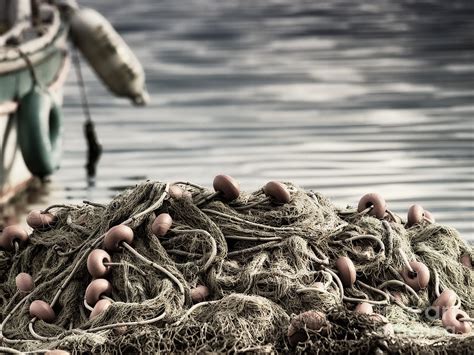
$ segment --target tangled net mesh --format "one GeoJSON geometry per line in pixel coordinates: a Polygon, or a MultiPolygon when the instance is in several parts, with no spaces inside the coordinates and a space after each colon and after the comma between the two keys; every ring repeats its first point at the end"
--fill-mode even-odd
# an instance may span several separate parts
{"type": "Polygon", "coordinates": [[[266,200],[261,189],[250,194],[241,193],[238,199],[227,204],[217,197],[201,205],[197,202],[213,192],[191,184],[179,184],[191,194],[172,199],[165,183],[147,181],[119,195],[106,205],[88,203],[78,206],[61,205],[48,208],[59,220],[52,229],[33,231],[26,246],[15,252],[0,250],[0,303],[2,322],[0,343],[3,350],[33,351],[57,348],[75,352],[125,353],[130,352],[291,352],[354,353],[415,351],[421,353],[474,352],[474,334],[452,335],[443,328],[439,319],[427,317],[425,310],[432,304],[440,287],[453,289],[460,299],[461,307],[472,318],[474,314],[474,271],[458,262],[463,255],[474,257],[473,248],[463,241],[456,230],[442,225],[424,222],[407,229],[400,217],[393,215],[382,220],[351,208],[339,209],[319,193],[305,191],[290,183],[284,183],[292,195],[289,203],[278,205],[266,200]],[[114,264],[108,277],[113,286],[111,307],[91,320],[84,304],[84,292],[92,279],[86,267],[87,255],[95,248],[100,248],[104,235],[111,227],[122,223],[128,224],[134,231],[133,249],[145,258],[139,258],[124,248],[111,254],[114,264]],[[409,259],[423,262],[432,274],[427,288],[414,293],[395,283],[381,287],[388,280],[403,282],[399,272],[405,265],[401,252],[409,259]],[[326,317],[326,325],[317,331],[302,326],[307,336],[305,341],[292,345],[287,338],[288,325],[297,315],[310,310],[322,312],[326,317]],[[342,289],[334,261],[341,256],[347,256],[353,261],[357,271],[357,281],[353,286],[342,289]],[[57,318],[51,323],[32,319],[27,308],[33,300],[51,301],[56,298],[54,309],[57,318]],[[172,229],[163,237],[157,237],[150,231],[155,215],[168,212],[173,218],[172,229]],[[395,334],[387,332],[386,321],[353,311],[358,300],[375,300],[374,309],[392,324],[395,334]],[[32,275],[36,283],[34,290],[27,295],[17,292],[15,278],[21,271],[32,275]],[[209,291],[207,299],[193,305],[192,292],[198,285],[205,285],[209,291]],[[149,260],[167,270],[168,275],[151,266],[149,260]],[[325,287],[314,287],[317,282],[325,287]]]}

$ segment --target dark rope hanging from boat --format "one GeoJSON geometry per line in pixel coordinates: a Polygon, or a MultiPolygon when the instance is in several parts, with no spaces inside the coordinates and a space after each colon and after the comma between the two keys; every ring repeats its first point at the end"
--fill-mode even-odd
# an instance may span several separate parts
{"type": "Polygon", "coordinates": [[[81,104],[85,118],[84,127],[84,133],[86,138],[88,149],[86,169],[90,185],[96,174],[96,168],[102,152],[102,146],[98,141],[94,123],[91,116],[87,96],[86,90],[82,74],[79,55],[75,49],[73,49],[72,53],[76,76],[80,88],[81,98],[81,104]]]}
{"type": "Polygon", "coordinates": [[[17,47],[14,49],[17,50],[20,56],[24,59],[30,73],[32,79],[33,85],[37,85],[41,87],[42,87],[42,85],[40,81],[38,79],[34,66],[31,61],[27,54],[23,52],[21,48],[17,47]]]}

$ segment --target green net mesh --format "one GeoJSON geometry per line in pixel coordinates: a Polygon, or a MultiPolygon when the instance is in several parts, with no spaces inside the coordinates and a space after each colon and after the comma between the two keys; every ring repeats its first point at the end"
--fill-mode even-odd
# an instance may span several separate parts
{"type": "Polygon", "coordinates": [[[238,199],[228,203],[218,196],[202,203],[197,203],[213,192],[194,185],[181,184],[189,193],[180,198],[169,197],[167,184],[147,181],[119,195],[106,205],[88,203],[78,206],[53,206],[47,210],[59,218],[53,229],[33,231],[27,244],[14,251],[0,250],[0,304],[2,320],[1,348],[6,352],[63,349],[73,352],[125,353],[130,352],[292,352],[351,353],[411,352],[419,353],[474,352],[474,334],[452,335],[444,329],[438,316],[426,312],[441,290],[452,289],[458,296],[458,307],[474,317],[474,271],[460,262],[462,256],[474,257],[473,248],[463,241],[455,229],[425,221],[407,229],[403,220],[390,212],[383,221],[351,208],[339,209],[321,194],[303,190],[290,183],[285,184],[291,195],[291,202],[277,205],[266,198],[261,189],[250,194],[241,193],[238,199]],[[134,230],[132,246],[111,253],[113,265],[107,278],[112,285],[111,306],[91,320],[84,302],[85,290],[92,280],[85,265],[90,251],[101,246],[104,235],[111,227],[124,222],[134,230]],[[429,268],[431,276],[427,287],[417,292],[407,289],[399,272],[405,268],[404,254],[409,261],[421,261],[429,268]],[[307,310],[324,313],[324,323],[314,330],[303,321],[294,323],[302,340],[293,344],[287,335],[290,323],[307,310]],[[357,280],[352,287],[342,287],[335,261],[340,256],[350,257],[357,271],[357,280]],[[30,316],[28,307],[34,299],[53,303],[56,319],[50,324],[30,316]],[[173,218],[172,229],[163,237],[157,237],[150,231],[155,215],[168,212],[173,218]],[[30,294],[18,293],[14,278],[21,272],[29,273],[36,281],[36,286],[30,294]],[[383,318],[354,312],[355,306],[362,301],[373,302],[374,311],[383,318]],[[192,296],[198,285],[207,286],[207,300],[196,303],[192,296]]]}

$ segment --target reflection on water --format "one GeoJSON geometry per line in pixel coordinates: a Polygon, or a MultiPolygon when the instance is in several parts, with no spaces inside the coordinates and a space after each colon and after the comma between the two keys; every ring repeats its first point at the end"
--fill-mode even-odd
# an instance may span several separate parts
{"type": "Polygon", "coordinates": [[[84,199],[106,201],[118,190],[147,178],[170,181],[185,179],[210,186],[214,174],[225,172],[238,178],[245,189],[256,189],[269,179],[291,180],[304,187],[321,191],[340,204],[355,203],[364,192],[380,191],[395,211],[404,214],[410,203],[419,202],[434,213],[438,221],[456,226],[466,238],[474,240],[474,159],[473,155],[474,71],[474,1],[302,1],[255,0],[237,1],[198,0],[102,1],[81,1],[82,5],[95,7],[113,22],[144,64],[152,97],[151,105],[142,109],[133,108],[125,101],[112,98],[98,83],[90,71],[84,73],[100,140],[104,147],[95,187],[88,189],[84,169],[86,150],[83,135],[79,92],[72,72],[66,89],[65,106],[66,125],[65,154],[62,169],[53,179],[52,192],[42,204],[64,200],[75,202],[84,199]]]}

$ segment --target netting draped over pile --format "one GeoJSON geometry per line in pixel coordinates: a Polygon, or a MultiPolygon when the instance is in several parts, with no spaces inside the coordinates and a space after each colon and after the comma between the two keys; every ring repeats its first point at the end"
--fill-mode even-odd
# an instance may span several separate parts
{"type": "Polygon", "coordinates": [[[396,216],[380,220],[365,212],[359,213],[351,208],[339,209],[321,194],[304,191],[287,182],[291,197],[290,203],[276,204],[266,200],[261,189],[251,194],[241,193],[237,200],[226,202],[217,197],[203,203],[196,203],[212,192],[193,185],[179,185],[193,194],[178,198],[170,198],[167,184],[148,181],[122,193],[106,205],[89,203],[79,206],[56,206],[49,210],[59,219],[53,229],[34,231],[27,244],[16,251],[0,251],[0,303],[3,333],[0,346],[23,351],[58,348],[74,351],[110,352],[235,351],[276,351],[367,352],[380,350],[399,351],[474,351],[473,335],[451,335],[442,327],[439,319],[427,316],[425,310],[432,304],[440,290],[450,288],[459,296],[458,305],[473,318],[474,314],[474,271],[459,262],[462,256],[474,257],[473,248],[465,243],[455,229],[425,222],[409,228],[396,216]],[[101,247],[104,235],[111,227],[124,222],[135,231],[131,246],[142,258],[125,248],[111,254],[113,265],[107,278],[112,285],[112,306],[91,320],[84,304],[85,290],[92,280],[85,264],[91,250],[101,247]],[[323,312],[327,323],[317,331],[306,329],[308,339],[296,345],[289,343],[287,335],[289,324],[295,316],[309,310],[323,312]],[[427,288],[414,293],[404,287],[400,272],[405,266],[403,255],[409,260],[421,261],[429,268],[431,277],[427,288]],[[56,319],[51,324],[37,319],[32,325],[28,307],[34,299],[53,303],[56,319]],[[357,271],[357,280],[352,287],[342,287],[335,262],[340,255],[350,257],[357,271]],[[365,300],[372,303],[376,312],[387,317],[393,325],[395,336],[387,332],[385,321],[354,312],[354,306],[365,300]],[[167,212],[173,219],[172,229],[163,237],[158,237],[151,232],[155,216],[167,212]],[[17,292],[15,277],[22,272],[32,275],[37,285],[29,295],[17,292]],[[205,285],[209,292],[206,300],[193,305],[192,290],[205,285]],[[151,265],[151,261],[165,269],[166,273],[151,265]]]}

